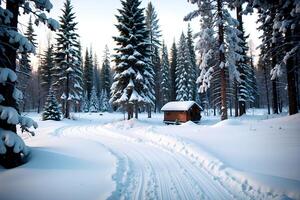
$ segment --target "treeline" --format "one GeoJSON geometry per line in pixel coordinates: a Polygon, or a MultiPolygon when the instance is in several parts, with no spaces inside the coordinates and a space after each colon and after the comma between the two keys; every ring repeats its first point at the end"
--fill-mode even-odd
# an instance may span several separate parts
{"type": "Polygon", "coordinates": [[[221,111],[221,119],[227,119],[228,105],[232,116],[231,107],[235,108],[235,116],[243,115],[248,107],[262,107],[267,105],[269,115],[270,113],[270,105],[272,103],[273,113],[281,112],[284,106],[288,105],[290,114],[298,113],[300,100],[299,93],[299,15],[299,1],[259,1],[245,0],[241,1],[231,0],[191,0],[190,3],[197,5],[198,9],[186,16],[184,20],[190,20],[197,17],[201,17],[201,31],[195,35],[198,40],[196,47],[200,61],[200,75],[197,81],[200,85],[199,90],[201,94],[204,106],[221,111]],[[248,36],[244,34],[246,29],[250,32],[251,27],[244,27],[243,16],[247,14],[252,14],[255,10],[259,13],[258,22],[260,25],[259,29],[264,33],[261,35],[262,43],[259,47],[261,53],[259,57],[258,67],[254,67],[253,58],[253,52],[249,48],[247,40],[248,36]],[[231,15],[235,13],[235,17],[231,15]]]}
{"type": "MultiPolygon", "coordinates": [[[[109,50],[106,45],[100,67],[96,54],[94,54],[92,48],[86,48],[84,56],[82,54],[82,49],[79,36],[77,33],[77,28],[76,15],[73,11],[73,7],[70,0],[66,0],[62,10],[63,14],[59,18],[60,27],[57,31],[54,44],[49,38],[46,49],[38,54],[38,68],[36,72],[32,71],[29,54],[27,53],[22,54],[19,64],[19,77],[23,86],[20,85],[24,96],[23,100],[20,104],[21,111],[30,111],[45,112],[42,119],[59,119],[62,114],[66,118],[70,118],[70,112],[88,112],[111,111],[109,99],[112,75],[109,50]],[[28,80],[31,80],[31,84],[28,84],[28,80]],[[27,78],[32,75],[31,79],[27,78]],[[49,113],[53,112],[53,116],[49,113]]],[[[25,36],[37,47],[36,36],[33,30],[31,16],[30,18],[25,36]]]]}

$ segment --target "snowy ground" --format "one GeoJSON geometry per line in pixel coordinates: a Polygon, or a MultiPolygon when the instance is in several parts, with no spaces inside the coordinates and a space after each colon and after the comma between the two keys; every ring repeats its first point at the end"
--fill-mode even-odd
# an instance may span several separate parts
{"type": "Polygon", "coordinates": [[[36,114],[28,114],[40,123],[35,137],[24,136],[26,143],[31,147],[32,158],[29,163],[11,170],[0,169],[0,199],[11,200],[25,199],[36,200],[41,199],[45,200],[62,199],[66,200],[87,199],[300,199],[300,127],[300,114],[292,116],[266,116],[263,110],[257,110],[239,119],[231,119],[220,122],[219,118],[203,116],[201,123],[197,125],[190,122],[177,126],[162,124],[162,114],[154,115],[153,119],[147,119],[145,115],[141,115],[139,120],[122,121],[123,115],[119,113],[111,114],[106,112],[101,116],[97,114],[76,114],[77,120],[65,120],[60,122],[40,121],[36,114]]]}

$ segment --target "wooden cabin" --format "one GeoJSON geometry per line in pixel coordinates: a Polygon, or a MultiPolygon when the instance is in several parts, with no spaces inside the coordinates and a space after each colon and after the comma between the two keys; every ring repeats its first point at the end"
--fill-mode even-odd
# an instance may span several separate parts
{"type": "Polygon", "coordinates": [[[164,113],[164,122],[167,124],[172,124],[183,123],[188,121],[192,121],[196,123],[200,122],[202,108],[196,102],[192,101],[174,101],[166,104],[162,107],[161,111],[165,112],[164,113]]]}

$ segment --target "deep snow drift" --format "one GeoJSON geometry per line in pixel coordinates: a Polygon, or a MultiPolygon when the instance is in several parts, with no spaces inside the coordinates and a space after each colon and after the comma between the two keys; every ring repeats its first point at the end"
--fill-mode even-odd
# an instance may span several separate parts
{"type": "MultiPolygon", "coordinates": [[[[15,169],[7,170],[0,168],[0,199],[124,199],[289,199],[300,199],[300,133],[300,114],[292,116],[275,116],[257,115],[249,115],[220,122],[219,118],[203,116],[199,125],[189,122],[178,126],[162,124],[162,114],[154,115],[153,119],[147,119],[145,115],[141,115],[139,120],[123,121],[123,115],[119,113],[104,113],[102,116],[98,114],[77,114],[77,120],[66,120],[59,122],[48,121],[44,122],[39,121],[39,128],[35,137],[23,136],[27,145],[31,147],[31,154],[32,158],[30,162],[15,169]]],[[[39,120],[38,115],[30,114],[34,119],[39,120]]]]}

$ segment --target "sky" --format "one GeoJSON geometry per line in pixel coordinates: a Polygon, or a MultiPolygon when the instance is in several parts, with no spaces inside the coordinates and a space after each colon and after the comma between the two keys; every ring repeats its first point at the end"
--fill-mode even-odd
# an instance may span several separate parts
{"type": "MultiPolygon", "coordinates": [[[[92,47],[93,51],[97,56],[101,64],[102,54],[105,46],[107,44],[112,53],[112,51],[115,46],[112,36],[117,36],[118,32],[114,24],[117,23],[115,15],[118,14],[117,8],[118,9],[122,8],[120,0],[72,0],[71,2],[74,8],[73,10],[76,15],[75,21],[78,22],[78,32],[80,36],[80,40],[82,44],[83,50],[92,47]]],[[[185,0],[151,0],[151,1],[157,12],[162,33],[162,38],[166,43],[169,48],[170,48],[174,39],[177,42],[182,32],[186,32],[188,23],[183,21],[184,16],[197,8],[196,5],[192,5],[185,0]]],[[[249,30],[250,38],[254,41],[255,47],[259,43],[258,38],[259,34],[256,30],[256,15],[245,17],[245,26],[246,30],[249,30]]],[[[55,38],[55,33],[49,31],[45,26],[41,26],[36,29],[38,36],[38,41],[43,50],[47,46],[47,37],[55,38]]],[[[51,0],[53,8],[48,16],[58,20],[62,13],[62,11],[64,0],[51,0]]],[[[199,18],[196,18],[190,22],[194,33],[198,32],[200,28],[199,22],[199,18]]],[[[142,7],[146,7],[150,0],[142,0],[142,7]]],[[[25,18],[23,23],[26,23],[25,18]]]]}

